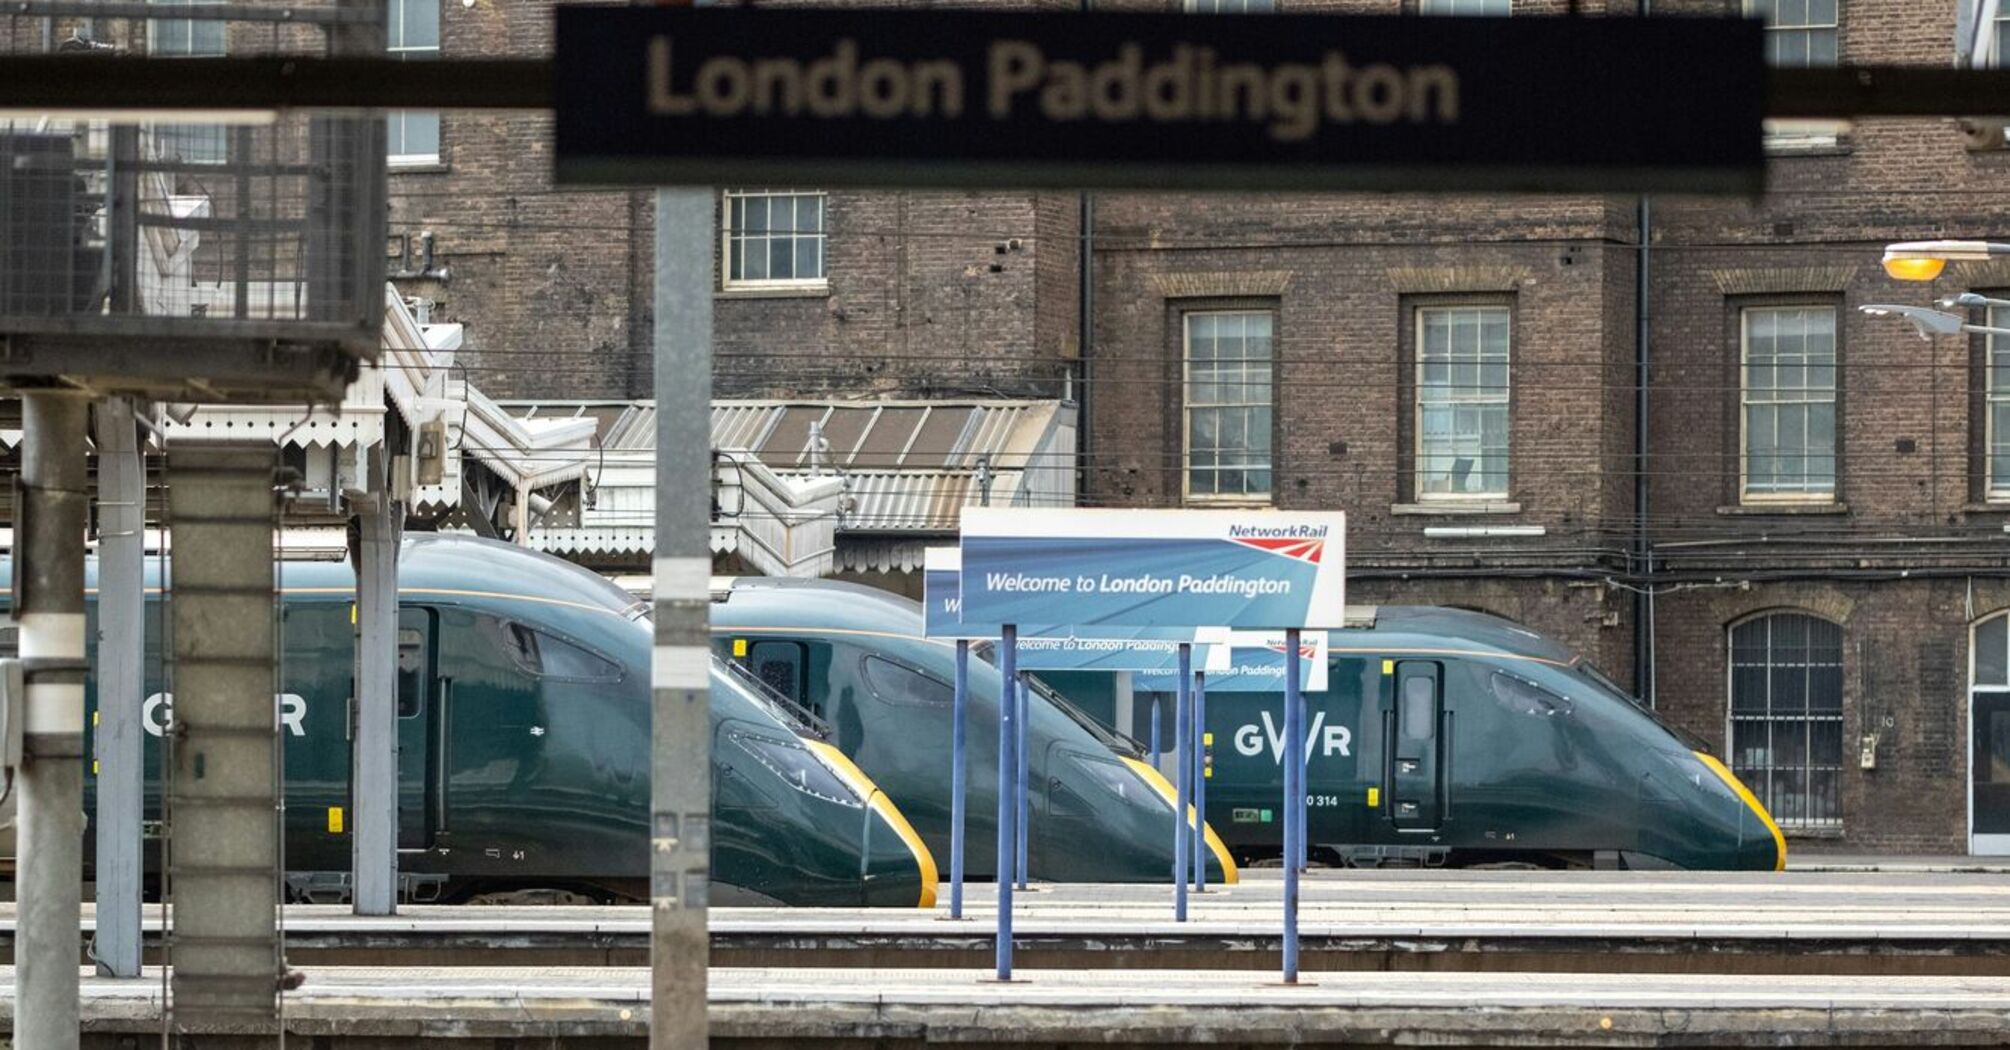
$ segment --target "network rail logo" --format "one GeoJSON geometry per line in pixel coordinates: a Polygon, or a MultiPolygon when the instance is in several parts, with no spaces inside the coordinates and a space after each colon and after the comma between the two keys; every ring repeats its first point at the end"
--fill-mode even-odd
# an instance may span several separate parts
{"type": "Polygon", "coordinates": [[[1300,524],[1283,526],[1229,525],[1228,538],[1238,544],[1312,564],[1318,564],[1323,554],[1328,528],[1322,525],[1318,526],[1300,524]]]}

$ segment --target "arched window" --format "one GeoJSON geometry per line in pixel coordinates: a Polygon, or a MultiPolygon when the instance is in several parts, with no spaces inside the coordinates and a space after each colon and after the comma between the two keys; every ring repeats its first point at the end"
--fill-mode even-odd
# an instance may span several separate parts
{"type": "Polygon", "coordinates": [[[1839,625],[1799,612],[1765,613],[1731,626],[1729,633],[1729,748],[1734,772],[1757,794],[1780,824],[1801,827],[1840,826],[1840,785],[1843,744],[1842,630],[1839,625]]]}

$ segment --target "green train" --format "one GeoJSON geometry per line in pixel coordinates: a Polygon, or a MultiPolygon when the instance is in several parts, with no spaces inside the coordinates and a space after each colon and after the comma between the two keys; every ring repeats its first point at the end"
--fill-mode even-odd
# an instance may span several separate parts
{"type": "MultiPolygon", "coordinates": [[[[1545,636],[1489,614],[1447,608],[1380,606],[1362,626],[1329,632],[1329,690],[1306,696],[1308,842],[1315,860],[1360,865],[1471,865],[1771,870],[1785,868],[1785,839],[1763,805],[1701,742],[1666,724],[1582,659],[1545,636]]],[[[1212,745],[1206,804],[1209,819],[1236,855],[1252,862],[1279,855],[1283,698],[1280,692],[1210,695],[1205,714],[1212,745]]],[[[1169,720],[1174,697],[1142,692],[1134,700],[1142,712],[1156,699],[1169,720]]]]}
{"type": "MultiPolygon", "coordinates": [[[[647,900],[651,635],[646,606],[593,572],[521,547],[457,535],[409,533],[401,550],[398,641],[399,864],[408,899],[451,901],[548,899],[647,900]]],[[[930,851],[887,795],[825,739],[828,729],[730,664],[714,660],[711,678],[714,815],[711,900],[714,904],[931,906],[938,878],[930,851]]],[[[349,719],[354,647],[354,576],[344,562],[281,562],[283,670],[277,706],[285,746],[286,852],[290,890],[297,899],[340,899],[351,863],[349,719]]],[[[155,739],[172,724],[172,698],[160,691],[158,583],[148,580],[145,726],[155,739]]],[[[148,819],[158,817],[158,748],[147,747],[148,819]]],[[[88,704],[96,704],[96,677],[87,680],[88,704]]],[[[96,638],[94,599],[86,636],[96,638]]]]}
{"type": "MultiPolygon", "coordinates": [[[[1330,633],[1329,691],[1306,696],[1308,838],[1315,860],[1356,865],[1598,867],[1777,870],[1785,867],[1785,839],[1756,797],[1699,742],[1675,730],[1553,640],[1494,616],[1445,608],[1384,606],[1369,625],[1330,633]]],[[[714,605],[714,633],[721,650],[835,724],[838,743],[894,795],[938,857],[947,855],[944,739],[953,659],[948,645],[923,639],[919,605],[884,592],[837,582],[740,579],[714,605]]],[[[1132,769],[1146,770],[1144,748],[1083,716],[1065,694],[1108,687],[1109,675],[1042,673],[1044,703],[1035,706],[1034,733],[1065,734],[1066,740],[1036,742],[1033,783],[1048,785],[1034,819],[1033,865],[1048,878],[1163,879],[1163,809],[1116,809],[1058,755],[1094,755],[1096,770],[1110,770],[1107,752],[1132,769]]],[[[1281,694],[1212,695],[1207,703],[1209,844],[1223,866],[1276,861],[1281,845],[1283,711],[1281,694]]],[[[995,759],[996,671],[973,659],[972,815],[969,871],[989,870],[995,759]]],[[[1140,693],[1134,707],[1146,711],[1156,694],[1140,693]]],[[[1169,726],[1173,697],[1158,695],[1169,726]]]]}
{"type": "MultiPolygon", "coordinates": [[[[921,608],[914,602],[881,590],[843,582],[747,577],[724,582],[715,590],[711,623],[717,650],[832,727],[832,741],[892,797],[937,858],[950,857],[953,644],[921,638],[921,608]]],[[[1030,808],[1028,863],[1030,877],[1047,881],[1170,882],[1173,846],[1173,789],[1134,743],[1113,733],[1036,680],[1027,720],[1030,808]]],[[[988,879],[996,868],[997,724],[1001,677],[981,645],[970,661],[965,872],[972,879],[988,879]]],[[[1207,832],[1209,882],[1234,883],[1239,873],[1227,846],[1211,831],[1207,832]]]]}

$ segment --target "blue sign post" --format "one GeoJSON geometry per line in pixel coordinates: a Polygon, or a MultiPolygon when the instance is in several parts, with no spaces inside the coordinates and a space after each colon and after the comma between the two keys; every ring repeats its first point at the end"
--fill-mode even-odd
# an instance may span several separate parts
{"type": "Polygon", "coordinates": [[[1193,880],[1195,891],[1205,893],[1206,885],[1203,838],[1205,825],[1206,787],[1206,758],[1208,739],[1206,728],[1206,670],[1198,670],[1193,675],[1193,717],[1195,726],[1192,753],[1194,796],[1192,851],[1193,880]]]}
{"type": "Polygon", "coordinates": [[[964,864],[967,785],[967,736],[969,635],[964,632],[960,622],[959,553],[956,548],[928,548],[924,553],[924,636],[935,638],[954,638],[956,647],[952,723],[952,806],[950,876],[950,917],[960,919],[963,915],[964,864]]]}
{"type": "MultiPolygon", "coordinates": [[[[1304,826],[1303,742],[1299,645],[1301,629],[1344,627],[1344,514],[1224,511],[1049,510],[966,507],[962,518],[960,610],[967,623],[1000,623],[1005,661],[1014,658],[1016,624],[1067,622],[1082,628],[1137,627],[1284,629],[1286,701],[1284,980],[1295,984],[1298,974],[1297,918],[1300,842],[1304,826]]],[[[1187,810],[1186,780],[1193,770],[1192,759],[1178,743],[1176,909],[1184,912],[1187,810]]],[[[1175,714],[1176,735],[1185,736],[1193,725],[1185,700],[1190,681],[1190,646],[1181,646],[1181,711],[1175,714]]]]}

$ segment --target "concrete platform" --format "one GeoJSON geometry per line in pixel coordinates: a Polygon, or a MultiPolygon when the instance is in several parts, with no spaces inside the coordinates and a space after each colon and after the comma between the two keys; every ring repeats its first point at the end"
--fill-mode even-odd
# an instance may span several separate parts
{"type": "MultiPolygon", "coordinates": [[[[1307,970],[1382,970],[1832,974],[2010,975],[2010,879],[1937,873],[1320,872],[1306,879],[1301,925],[1303,964],[1307,970]]],[[[1019,895],[1015,937],[1023,961],[1032,968],[1272,969],[1276,966],[1280,884],[1277,872],[1257,871],[1240,884],[1193,896],[1188,923],[1173,923],[1168,886],[1042,885],[1019,895]]],[[[641,908],[413,906],[387,918],[357,917],[344,907],[300,906],[286,909],[288,954],[297,965],[642,965],[647,963],[648,917],[641,908]]],[[[990,964],[994,897],[988,883],[967,888],[967,918],[956,922],[937,909],[715,909],[712,915],[713,959],[717,966],[977,968],[990,964]]],[[[12,911],[0,907],[0,950],[11,951],[12,911]]],[[[158,930],[159,911],[149,908],[148,926],[158,930]]]]}
{"type": "MultiPolygon", "coordinates": [[[[998,1047],[1234,1045],[1299,1047],[1422,1044],[1451,1046],[1980,1045],[2010,1040],[2010,979],[1967,977],[1841,978],[1634,975],[1361,973],[1317,976],[1296,987],[1284,987],[1268,975],[1185,971],[1028,971],[1007,985],[970,971],[742,969],[713,970],[709,995],[714,1045],[731,1047],[874,1046],[887,1050],[945,1043],[998,1047]]],[[[396,1046],[501,1047],[513,1039],[545,1047],[640,1047],[647,1015],[648,971],[630,968],[307,968],[305,984],[285,997],[286,1030],[318,1048],[396,1046]]],[[[83,1011],[87,1047],[161,1031],[161,980],[153,973],[132,982],[85,977],[83,1011]]],[[[201,1038],[205,1049],[269,1045],[270,1039],[218,1033],[201,1038]]],[[[13,973],[0,968],[0,1018],[12,1018],[13,973]]]]}

